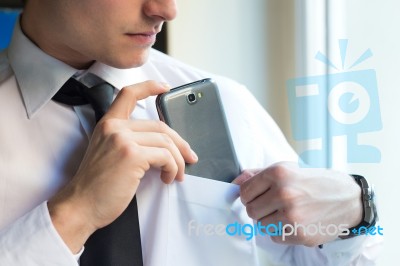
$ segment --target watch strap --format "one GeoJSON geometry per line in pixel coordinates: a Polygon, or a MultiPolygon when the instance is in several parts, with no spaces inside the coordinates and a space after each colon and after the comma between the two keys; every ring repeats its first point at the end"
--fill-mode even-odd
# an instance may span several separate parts
{"type": "Polygon", "coordinates": [[[356,226],[349,229],[349,234],[341,238],[348,238],[366,234],[367,230],[371,227],[375,226],[376,222],[377,222],[378,218],[375,202],[375,196],[373,188],[368,182],[364,176],[358,175],[351,175],[355,181],[360,187],[362,191],[363,216],[362,221],[356,226]]]}

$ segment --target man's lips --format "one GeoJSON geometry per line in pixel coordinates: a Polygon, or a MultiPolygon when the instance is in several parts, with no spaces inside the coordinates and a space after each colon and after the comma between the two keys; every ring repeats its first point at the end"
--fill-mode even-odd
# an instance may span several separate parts
{"type": "Polygon", "coordinates": [[[155,43],[156,37],[157,32],[142,32],[140,33],[127,33],[126,35],[131,38],[134,42],[139,44],[140,45],[151,45],[155,43]]]}

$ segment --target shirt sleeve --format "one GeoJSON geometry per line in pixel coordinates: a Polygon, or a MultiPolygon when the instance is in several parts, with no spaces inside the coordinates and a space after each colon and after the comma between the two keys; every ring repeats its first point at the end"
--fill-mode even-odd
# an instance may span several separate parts
{"type": "Polygon", "coordinates": [[[276,244],[268,237],[264,236],[256,238],[257,244],[257,252],[260,259],[260,265],[299,266],[335,266],[339,265],[354,266],[371,266],[376,265],[378,257],[382,251],[383,245],[383,237],[379,235],[369,236],[359,236],[348,239],[337,239],[331,242],[324,244],[323,248],[315,247],[308,247],[300,245],[290,245],[276,244]]]}
{"type": "Polygon", "coordinates": [[[311,248],[301,246],[295,247],[293,251],[296,258],[295,266],[318,265],[334,266],[338,265],[361,266],[369,266],[376,265],[376,261],[381,250],[382,246],[383,238],[379,236],[359,236],[354,238],[343,240],[345,239],[338,239],[329,243],[324,244],[323,248],[321,249],[317,247],[311,248]]]}
{"type": "Polygon", "coordinates": [[[338,239],[329,243],[325,244],[322,249],[318,248],[318,252],[323,256],[321,257],[328,261],[327,265],[331,266],[338,265],[363,266],[367,266],[376,265],[376,261],[383,248],[383,237],[379,235],[375,235],[365,236],[364,235],[348,239],[338,239]]]}
{"type": "Polygon", "coordinates": [[[15,265],[32,266],[54,265],[63,266],[74,266],[79,265],[77,261],[82,251],[76,255],[71,252],[57,232],[52,223],[47,206],[47,201],[43,203],[14,222],[0,232],[0,265],[7,265],[11,266],[15,265]]]}

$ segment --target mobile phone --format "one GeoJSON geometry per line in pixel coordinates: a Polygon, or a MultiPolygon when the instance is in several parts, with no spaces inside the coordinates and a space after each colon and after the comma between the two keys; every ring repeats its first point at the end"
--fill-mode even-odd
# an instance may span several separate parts
{"type": "Polygon", "coordinates": [[[199,158],[197,164],[187,164],[185,168],[185,173],[188,174],[221,181],[230,182],[240,174],[240,168],[232,142],[225,115],[216,83],[210,79],[205,79],[174,88],[167,92],[158,96],[156,100],[157,109],[160,119],[172,128],[184,139],[188,142],[199,158]]]}

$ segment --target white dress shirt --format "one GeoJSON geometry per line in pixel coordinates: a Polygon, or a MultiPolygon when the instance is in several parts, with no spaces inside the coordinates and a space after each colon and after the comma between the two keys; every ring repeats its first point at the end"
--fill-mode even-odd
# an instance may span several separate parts
{"type": "MultiPolygon", "coordinates": [[[[72,107],[54,102],[50,99],[77,70],[46,54],[37,47],[25,36],[17,24],[9,49],[0,54],[0,251],[0,265],[78,265],[77,256],[71,253],[53,226],[48,211],[46,201],[73,176],[85,152],[94,124],[93,112],[89,106],[72,107]]],[[[207,243],[207,238],[199,240],[181,232],[188,229],[173,228],[169,223],[178,217],[185,216],[185,210],[189,205],[202,206],[204,214],[200,218],[215,216],[206,214],[211,209],[235,203],[236,213],[244,214],[244,207],[237,203],[237,185],[188,176],[186,181],[181,184],[166,185],[161,182],[158,170],[151,169],[143,179],[137,193],[144,266],[176,265],[323,265],[373,265],[381,240],[376,237],[359,237],[325,244],[323,249],[280,245],[274,243],[267,237],[261,237],[248,242],[243,238],[234,240],[239,244],[221,248],[220,256],[200,243],[207,243]],[[252,257],[246,264],[232,258],[240,256],[241,251],[252,257]],[[184,247],[184,261],[180,258],[180,250],[172,248],[172,242],[184,247]],[[220,196],[235,193],[231,202],[220,196]],[[195,194],[199,187],[204,187],[203,196],[195,194]]],[[[194,69],[152,49],[148,62],[141,67],[123,70],[113,68],[97,62],[86,71],[97,75],[117,88],[116,92],[125,86],[148,80],[167,82],[173,87],[208,77],[213,78],[218,84],[236,152],[242,169],[264,168],[278,161],[295,161],[297,157],[272,119],[243,86],[231,80],[194,69]]],[[[158,119],[153,96],[139,102],[131,117],[133,119],[158,119]]]]}

